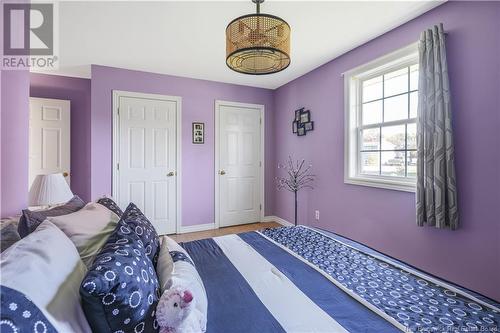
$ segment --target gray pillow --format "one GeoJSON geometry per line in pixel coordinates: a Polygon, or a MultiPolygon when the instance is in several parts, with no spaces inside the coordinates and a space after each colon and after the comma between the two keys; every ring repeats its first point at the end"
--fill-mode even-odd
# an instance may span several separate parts
{"type": "Polygon", "coordinates": [[[2,252],[20,239],[19,232],[18,234],[17,227],[17,223],[14,223],[10,222],[12,223],[3,224],[1,225],[0,234],[0,252],[2,252]]]}
{"type": "Polygon", "coordinates": [[[23,213],[20,219],[18,227],[18,231],[21,238],[25,237],[32,232],[48,217],[65,215],[73,213],[81,209],[85,206],[85,202],[80,198],[76,195],[65,204],[46,210],[32,211],[28,209],[23,210],[22,213],[23,213]]]}

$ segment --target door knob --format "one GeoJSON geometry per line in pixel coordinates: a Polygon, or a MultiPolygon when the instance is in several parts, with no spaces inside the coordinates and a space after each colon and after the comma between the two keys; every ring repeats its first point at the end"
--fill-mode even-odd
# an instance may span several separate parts
{"type": "Polygon", "coordinates": [[[63,176],[66,177],[70,176],[69,175],[69,173],[67,172],[63,172],[63,176]]]}
{"type": "Polygon", "coordinates": [[[225,175],[226,174],[225,170],[220,170],[219,173],[221,175],[225,175]]]}
{"type": "Polygon", "coordinates": [[[175,175],[175,173],[176,172],[172,171],[168,173],[167,176],[167,177],[171,177],[175,175]]]}

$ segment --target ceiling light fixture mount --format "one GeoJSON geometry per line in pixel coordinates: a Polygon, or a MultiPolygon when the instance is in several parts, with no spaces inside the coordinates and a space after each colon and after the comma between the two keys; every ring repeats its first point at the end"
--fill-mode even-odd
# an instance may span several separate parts
{"type": "Polygon", "coordinates": [[[228,67],[237,72],[247,74],[260,75],[276,73],[285,69],[290,65],[290,35],[291,29],[287,22],[279,17],[273,15],[260,13],[260,6],[265,0],[252,0],[256,5],[256,13],[242,16],[235,19],[229,23],[226,29],[226,63],[228,67]]]}

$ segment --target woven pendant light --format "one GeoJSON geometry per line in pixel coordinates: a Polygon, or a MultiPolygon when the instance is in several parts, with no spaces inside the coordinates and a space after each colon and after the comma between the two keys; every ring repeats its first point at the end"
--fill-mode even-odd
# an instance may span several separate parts
{"type": "Polygon", "coordinates": [[[255,14],[250,14],[239,17],[230,22],[226,29],[226,63],[228,67],[237,72],[256,75],[271,74],[281,71],[288,67],[290,63],[290,27],[287,22],[276,16],[260,13],[260,4],[265,0],[251,0],[257,5],[257,10],[255,14]]]}

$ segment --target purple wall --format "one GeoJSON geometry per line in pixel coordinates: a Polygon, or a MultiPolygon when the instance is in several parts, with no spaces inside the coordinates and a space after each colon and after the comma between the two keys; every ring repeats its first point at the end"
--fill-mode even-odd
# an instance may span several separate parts
{"type": "MultiPolygon", "coordinates": [[[[266,215],[274,215],[293,221],[293,197],[287,192],[276,192],[273,177],[278,174],[277,163],[284,162],[289,154],[310,161],[318,178],[315,190],[301,193],[300,221],[350,237],[432,273],[500,300],[500,290],[496,284],[500,279],[500,158],[498,151],[500,116],[500,41],[497,37],[500,30],[500,2],[449,2],[336,59],[274,91],[228,84],[98,66],[92,66],[92,81],[31,74],[32,96],[71,99],[73,108],[72,133],[72,164],[75,192],[89,200],[111,192],[111,106],[113,89],[181,96],[183,100],[182,156],[183,176],[183,225],[191,225],[214,222],[214,99],[266,104],[266,215]],[[442,21],[448,33],[448,56],[453,105],[461,229],[452,231],[415,227],[415,194],[343,184],[343,81],[340,73],[416,41],[421,30],[442,21]],[[301,106],[311,108],[316,130],[301,138],[291,134],[290,125],[293,110],[301,106]],[[194,120],[206,122],[206,144],[191,145],[191,124],[194,120]],[[316,208],[322,213],[318,224],[313,218],[316,208]],[[91,87],[91,112],[89,116],[89,83],[91,87]]],[[[16,214],[27,205],[28,169],[28,103],[30,76],[26,71],[1,71],[1,180],[0,217],[16,214]]]]}
{"type": "MultiPolygon", "coordinates": [[[[91,194],[93,198],[111,194],[112,134],[112,90],[119,90],[170,95],[182,97],[182,218],[184,226],[214,222],[214,100],[222,100],[260,104],[265,104],[265,135],[266,139],[265,150],[265,160],[273,160],[273,147],[271,142],[273,123],[273,91],[271,90],[200,80],[92,65],[91,100],[92,117],[91,122],[91,170],[92,177],[91,194]],[[201,145],[191,144],[191,122],[205,122],[205,144],[201,145]]],[[[273,183],[272,167],[265,171],[266,193],[272,193],[273,183]]],[[[272,211],[272,195],[265,197],[265,208],[268,216],[272,211]]]]}
{"type": "MultiPolygon", "coordinates": [[[[427,13],[291,82],[275,91],[275,133],[274,140],[276,155],[274,171],[277,175],[276,163],[285,161],[288,154],[310,161],[317,176],[316,188],[312,191],[301,193],[300,220],[304,223],[327,229],[357,240],[427,271],[500,300],[500,199],[500,156],[498,148],[500,141],[500,105],[499,101],[500,67],[500,2],[449,2],[427,13]],[[341,73],[416,41],[422,30],[442,21],[447,32],[447,48],[451,85],[456,151],[456,168],[458,180],[460,218],[461,228],[457,231],[451,231],[417,227],[415,223],[415,195],[410,193],[343,184],[344,160],[344,115],[343,80],[341,73]],[[302,106],[310,108],[316,129],[300,139],[291,133],[290,124],[295,109],[302,106]],[[317,208],[321,212],[319,224],[314,221],[314,212],[317,208]]],[[[288,192],[275,192],[274,215],[293,222],[293,198],[288,192]]]]}
{"type": "Polygon", "coordinates": [[[0,189],[1,193],[0,200],[0,217],[5,217],[19,214],[23,208],[27,207],[28,195],[28,147],[29,91],[29,72],[24,70],[1,70],[1,112],[0,116],[1,120],[1,151],[0,155],[1,161],[0,189]]]}
{"type": "Polygon", "coordinates": [[[86,201],[90,201],[91,196],[90,191],[90,103],[90,79],[74,78],[52,75],[37,74],[33,73],[30,76],[30,97],[48,98],[70,100],[71,104],[71,187],[72,191],[86,201]]]}

